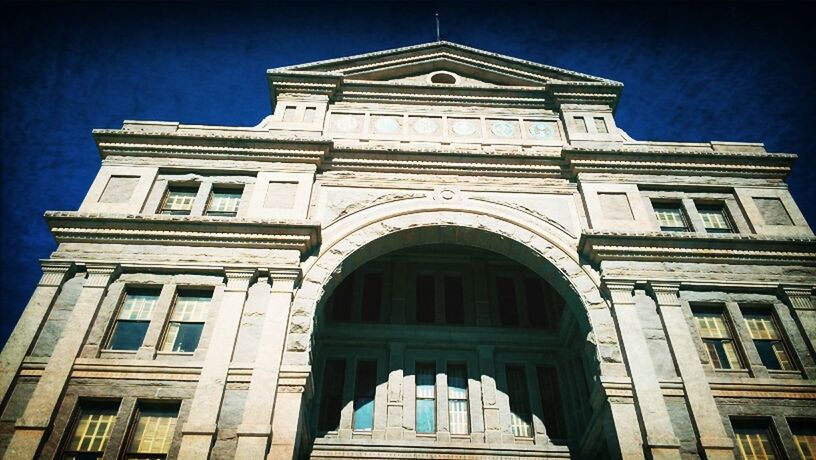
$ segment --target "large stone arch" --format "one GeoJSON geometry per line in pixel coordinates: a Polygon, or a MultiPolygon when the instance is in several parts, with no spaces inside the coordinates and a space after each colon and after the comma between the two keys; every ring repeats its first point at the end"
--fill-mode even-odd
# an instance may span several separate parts
{"type": "Polygon", "coordinates": [[[598,283],[579,262],[577,252],[566,248],[565,239],[546,231],[546,225],[534,225],[513,215],[516,211],[504,213],[483,207],[455,206],[447,203],[439,205],[411,206],[381,206],[341,225],[334,223],[323,231],[324,243],[319,254],[305,263],[302,283],[293,301],[283,365],[311,365],[310,353],[316,317],[321,305],[343,278],[365,262],[392,251],[412,246],[440,243],[473,246],[499,253],[524,265],[548,280],[561,294],[582,325],[588,345],[593,346],[599,373],[605,376],[622,376],[626,374],[623,364],[615,327],[608,304],[601,295],[598,283]]]}

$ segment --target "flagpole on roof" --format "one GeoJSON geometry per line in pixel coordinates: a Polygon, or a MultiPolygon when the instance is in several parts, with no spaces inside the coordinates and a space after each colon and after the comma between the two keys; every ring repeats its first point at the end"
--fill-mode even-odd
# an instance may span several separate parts
{"type": "Polygon", "coordinates": [[[436,25],[436,33],[437,41],[441,41],[440,34],[440,30],[439,17],[438,13],[435,13],[436,25]]]}

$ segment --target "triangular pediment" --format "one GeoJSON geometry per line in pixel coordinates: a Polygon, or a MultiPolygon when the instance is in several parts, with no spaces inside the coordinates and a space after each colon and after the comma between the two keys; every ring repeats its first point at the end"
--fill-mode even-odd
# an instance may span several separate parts
{"type": "MultiPolygon", "coordinates": [[[[590,83],[620,85],[617,82],[576,72],[536,63],[448,42],[441,41],[426,44],[304,64],[270,70],[269,74],[296,73],[322,74],[340,76],[346,80],[352,80],[410,85],[415,84],[423,85],[442,82],[432,80],[437,73],[446,73],[455,78],[457,86],[522,87],[538,87],[553,83],[590,83]]],[[[450,80],[451,77],[437,77],[437,80],[450,80]]]]}

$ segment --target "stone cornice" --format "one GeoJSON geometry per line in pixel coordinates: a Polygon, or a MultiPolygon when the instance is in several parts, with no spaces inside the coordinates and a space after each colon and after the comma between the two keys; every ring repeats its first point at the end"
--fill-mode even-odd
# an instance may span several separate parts
{"type": "Polygon", "coordinates": [[[619,232],[587,231],[582,234],[578,244],[579,252],[593,263],[597,264],[603,261],[648,261],[671,262],[706,262],[744,264],[803,265],[811,266],[816,265],[816,238],[763,237],[754,235],[701,235],[688,233],[658,232],[629,233],[619,232]]]}
{"type": "MultiPolygon", "coordinates": [[[[102,159],[110,155],[127,156],[189,158],[311,163],[318,165],[332,146],[332,141],[324,138],[272,137],[267,130],[231,130],[218,127],[176,128],[173,132],[149,131],[136,131],[127,129],[115,130],[99,129],[92,131],[102,159]]],[[[151,130],[148,124],[144,129],[151,130]]]]}
{"type": "Polygon", "coordinates": [[[44,216],[57,243],[81,242],[88,243],[144,244],[190,246],[235,247],[299,250],[303,254],[320,243],[321,234],[319,222],[300,220],[282,220],[153,215],[149,214],[127,215],[50,211],[44,216]]]}

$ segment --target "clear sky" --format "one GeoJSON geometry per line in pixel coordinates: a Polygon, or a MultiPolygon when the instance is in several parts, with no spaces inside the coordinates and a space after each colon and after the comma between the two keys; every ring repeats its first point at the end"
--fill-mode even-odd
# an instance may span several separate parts
{"type": "Polygon", "coordinates": [[[47,257],[56,247],[41,216],[45,210],[77,210],[101,163],[90,133],[93,128],[119,128],[124,119],[177,121],[194,124],[253,126],[271,111],[265,69],[427,42],[435,40],[434,12],[439,12],[443,39],[499,53],[621,81],[626,85],[616,115],[617,124],[638,140],[706,141],[711,140],[764,142],[769,151],[798,153],[801,157],[789,179],[790,189],[812,226],[816,221],[814,170],[816,166],[816,63],[811,45],[814,24],[807,4],[767,3],[522,3],[518,2],[368,3],[138,4],[127,2],[107,4],[2,4],[0,72],[2,97],[0,152],[2,159],[2,238],[0,343],[4,343],[40,277],[38,259],[47,257]]]}

